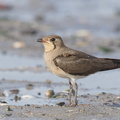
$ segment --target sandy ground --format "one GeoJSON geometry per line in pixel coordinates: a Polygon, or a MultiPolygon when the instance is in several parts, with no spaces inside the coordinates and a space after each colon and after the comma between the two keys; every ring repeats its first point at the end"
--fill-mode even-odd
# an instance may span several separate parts
{"type": "MultiPolygon", "coordinates": [[[[65,119],[74,120],[79,120],[77,119],[84,120],[119,120],[120,116],[120,96],[108,93],[103,93],[105,92],[95,95],[88,95],[90,94],[78,96],[79,101],[85,101],[83,102],[85,103],[81,102],[78,106],[74,107],[69,107],[54,105],[40,105],[32,104],[27,104],[23,106],[9,105],[7,105],[7,103],[3,101],[1,101],[0,106],[1,104],[0,111],[0,119],[3,120],[44,120],[67,120],[65,119]]],[[[22,81],[24,82],[2,80],[0,86],[2,91],[7,85],[11,88],[17,87],[18,88],[21,86],[23,86],[29,83],[29,84],[38,85],[42,83],[36,82],[22,81]]],[[[57,98],[52,98],[55,99],[57,98]]],[[[60,101],[63,102],[65,101],[60,101]]],[[[29,99],[28,102],[29,103],[29,99]]]]}
{"type": "Polygon", "coordinates": [[[83,104],[83,105],[76,106],[75,108],[66,107],[52,106],[40,106],[36,105],[20,107],[21,106],[10,106],[11,111],[8,111],[8,106],[6,106],[0,107],[0,119],[5,120],[22,120],[20,119],[29,120],[67,120],[65,119],[74,120],[79,120],[77,119],[84,120],[107,120],[119,120],[120,116],[120,111],[119,107],[113,107],[102,105],[83,104]]]}
{"type": "MultiPolygon", "coordinates": [[[[27,104],[24,106],[8,105],[7,106],[5,102],[1,102],[0,111],[0,119],[3,120],[43,120],[67,120],[65,119],[74,120],[119,120],[120,116],[120,96],[118,95],[111,94],[105,93],[103,91],[103,93],[95,95],[88,95],[90,94],[78,96],[78,99],[84,101],[84,104],[81,102],[78,106],[74,107],[69,107],[54,105],[43,105],[27,104]]],[[[8,85],[9,85],[13,84],[12,88],[15,84],[18,88],[20,86],[19,83],[14,81],[10,82],[8,80],[8,85]]],[[[29,83],[27,82],[22,82],[23,85],[29,83]]],[[[3,89],[5,85],[5,83],[4,82],[0,83],[3,84],[3,89]]],[[[34,84],[35,86],[35,83],[31,83],[34,84]]],[[[53,99],[55,99],[54,97],[53,99]]]]}
{"type": "MultiPolygon", "coordinates": [[[[96,90],[100,88],[102,92],[95,94],[89,94],[90,90],[84,87],[82,92],[87,90],[88,94],[78,95],[79,104],[75,107],[58,106],[56,103],[63,102],[67,103],[67,97],[66,95],[59,99],[57,98],[53,98],[49,99],[44,97],[44,95],[38,95],[39,91],[38,87],[43,89],[43,93],[47,90],[44,88],[49,88],[48,84],[51,84],[51,81],[37,82],[34,81],[35,78],[30,78],[34,80],[31,82],[29,75],[32,74],[36,75],[36,73],[46,73],[47,69],[43,66],[37,65],[29,66],[29,62],[27,67],[23,66],[15,67],[4,67],[6,61],[6,66],[15,63],[15,65],[20,63],[21,59],[19,57],[26,57],[31,58],[35,60],[41,58],[42,60],[43,50],[43,46],[35,41],[40,37],[51,34],[58,34],[62,36],[66,44],[74,49],[81,50],[90,54],[100,56],[110,56],[111,52],[115,58],[119,58],[120,48],[120,10],[118,9],[119,1],[115,0],[116,4],[111,1],[109,6],[107,0],[105,0],[105,4],[99,3],[95,1],[88,3],[86,9],[86,4],[81,0],[83,7],[76,3],[73,7],[75,11],[71,11],[72,1],[68,4],[65,2],[61,2],[61,4],[53,0],[42,2],[36,3],[40,0],[36,0],[33,4],[33,0],[29,0],[31,3],[23,5],[21,1],[20,5],[16,4],[11,10],[2,10],[0,16],[0,57],[9,55],[9,57],[14,58],[13,56],[15,55],[19,56],[15,61],[7,59],[0,63],[4,63],[4,64],[0,64],[0,74],[4,73],[5,77],[0,77],[0,120],[68,120],[66,119],[73,120],[120,120],[120,94],[112,94],[109,92],[105,93],[103,89],[96,85],[96,90]],[[13,98],[17,95],[21,100],[22,95],[26,94],[28,91],[25,93],[26,89],[26,86],[34,86],[34,88],[30,95],[33,96],[37,95],[32,101],[28,98],[27,103],[20,104],[18,98],[16,102],[13,98]],[[28,80],[19,80],[19,77],[26,73],[28,73],[28,80]],[[29,18],[29,14],[35,17],[31,20],[21,20],[21,17],[29,18]],[[18,91],[22,91],[22,93],[15,93],[11,94],[9,90],[18,91]],[[19,10],[23,11],[23,17],[19,10]],[[53,105],[49,104],[49,101],[52,101],[53,105]],[[15,75],[15,80],[11,78],[15,75]],[[7,79],[6,76],[11,76],[7,79]],[[19,72],[21,75],[17,76],[19,72]],[[12,19],[11,16],[15,16],[12,19]],[[70,11],[70,15],[68,11],[70,11]],[[12,104],[12,100],[14,101],[12,104]],[[42,100],[42,102],[39,101],[42,100]]],[[[55,83],[53,82],[50,88],[58,90],[67,88],[69,84],[64,83],[55,83]]],[[[120,90],[117,88],[109,88],[112,90],[120,90]]],[[[49,79],[52,80],[53,78],[49,79]]],[[[22,101],[25,102],[25,100],[22,101]]]]}

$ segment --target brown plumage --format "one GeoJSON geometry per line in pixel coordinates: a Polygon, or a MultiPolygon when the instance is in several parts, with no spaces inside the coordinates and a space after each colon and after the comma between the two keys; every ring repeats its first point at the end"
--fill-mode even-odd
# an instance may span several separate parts
{"type": "Polygon", "coordinates": [[[77,97],[78,87],[76,81],[77,79],[82,78],[94,73],[102,71],[116,69],[116,68],[120,68],[120,59],[101,58],[98,58],[80,51],[74,50],[65,46],[63,42],[61,37],[56,35],[50,35],[37,40],[38,42],[42,42],[44,46],[45,50],[44,55],[44,59],[46,64],[50,71],[59,76],[64,78],[68,78],[69,80],[70,93],[69,94],[69,105],[72,106],[76,106],[78,102],[77,101],[77,97]],[[71,103],[71,99],[72,91],[73,85],[75,89],[75,97],[74,104],[71,103]]]}
{"type": "Polygon", "coordinates": [[[109,70],[113,69],[120,68],[120,60],[116,59],[102,58],[97,58],[92,56],[92,57],[88,55],[84,56],[86,57],[81,57],[79,53],[79,55],[75,54],[77,55],[73,54],[69,54],[66,56],[64,56],[63,54],[59,56],[54,59],[55,65],[64,71],[70,74],[75,75],[81,75],[86,76],[90,74],[94,74],[93,73],[102,71],[109,70]]]}

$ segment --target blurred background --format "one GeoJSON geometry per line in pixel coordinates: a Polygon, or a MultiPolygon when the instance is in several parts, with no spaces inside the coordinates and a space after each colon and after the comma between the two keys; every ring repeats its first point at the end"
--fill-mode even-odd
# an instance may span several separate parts
{"type": "MultiPolygon", "coordinates": [[[[80,50],[90,54],[95,55],[99,57],[107,57],[120,58],[120,0],[73,0],[59,0],[61,1],[53,0],[19,0],[21,1],[13,0],[0,0],[0,80],[9,80],[22,81],[26,80],[31,81],[45,81],[51,77],[50,81],[55,81],[61,81],[68,83],[62,79],[55,76],[47,71],[45,65],[43,61],[43,45],[36,42],[37,39],[44,36],[53,34],[60,35],[63,39],[66,44],[74,49],[80,50]]],[[[92,88],[102,87],[115,88],[119,88],[120,83],[119,78],[120,71],[120,70],[104,73],[100,76],[101,73],[99,73],[94,76],[86,78],[82,81],[83,87],[92,88]],[[116,82],[113,82],[115,78],[116,82]],[[89,83],[94,83],[92,85],[89,83]]],[[[4,85],[4,89],[9,88],[9,84],[4,85]]],[[[14,87],[10,87],[13,88],[18,84],[16,82],[14,87]]],[[[114,94],[119,92],[113,91],[114,94]]],[[[92,91],[91,93],[96,93],[92,91]]],[[[21,87],[19,83],[18,87],[19,86],[21,87]]]]}
{"type": "Polygon", "coordinates": [[[64,0],[59,1],[53,0],[43,0],[45,1],[39,0],[23,0],[19,1],[13,0],[0,0],[0,48],[1,52],[6,53],[6,52],[11,53],[22,55],[39,56],[43,51],[43,46],[37,43],[36,44],[36,39],[47,35],[56,34],[62,36],[67,44],[72,47],[92,54],[101,53],[116,52],[120,50],[120,0],[106,0],[102,1],[98,0],[74,0],[76,1],[68,0],[64,1],[64,0]]]}

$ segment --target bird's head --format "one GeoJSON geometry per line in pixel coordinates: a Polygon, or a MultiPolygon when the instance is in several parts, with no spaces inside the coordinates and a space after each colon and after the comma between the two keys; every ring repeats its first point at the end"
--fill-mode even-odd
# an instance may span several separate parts
{"type": "Polygon", "coordinates": [[[45,52],[49,52],[55,49],[59,49],[60,47],[64,45],[64,44],[61,37],[57,35],[51,35],[41,38],[38,39],[37,42],[41,42],[44,46],[45,50],[45,52]]]}

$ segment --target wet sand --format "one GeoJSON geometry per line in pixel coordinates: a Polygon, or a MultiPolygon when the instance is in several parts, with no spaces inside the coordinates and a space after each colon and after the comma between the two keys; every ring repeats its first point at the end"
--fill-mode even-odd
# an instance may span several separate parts
{"type": "Polygon", "coordinates": [[[95,119],[96,120],[119,120],[120,116],[120,114],[119,107],[112,107],[104,105],[92,104],[82,104],[78,106],[77,106],[74,108],[67,107],[51,106],[41,106],[35,105],[20,107],[22,106],[10,106],[11,111],[10,109],[8,112],[8,106],[4,106],[0,107],[1,115],[0,114],[0,119],[9,120],[7,119],[12,120],[18,119],[31,120],[29,119],[34,120],[38,119],[41,120],[67,120],[65,119],[73,120],[79,120],[77,119],[86,120],[91,119],[91,120],[95,119]]]}
{"type": "Polygon", "coordinates": [[[67,45],[75,49],[100,57],[105,57],[120,58],[120,12],[118,5],[120,4],[119,0],[111,1],[104,0],[104,6],[102,2],[90,1],[85,1],[79,0],[76,2],[70,1],[68,5],[66,1],[60,3],[53,0],[48,1],[46,0],[43,2],[38,0],[32,1],[34,0],[25,0],[25,3],[21,2],[19,4],[13,0],[14,2],[10,3],[11,9],[7,10],[0,10],[0,70],[0,120],[67,120],[65,119],[74,120],[120,120],[120,69],[116,70],[105,72],[98,73],[90,76],[84,79],[78,80],[79,89],[78,100],[79,101],[78,106],[74,107],[59,106],[56,104],[61,102],[67,104],[68,100],[67,94],[68,86],[68,81],[64,79],[58,77],[49,72],[44,63],[43,58],[43,46],[35,41],[40,37],[45,36],[51,34],[57,34],[63,37],[64,40],[67,45]],[[54,90],[54,95],[50,98],[46,97],[46,91],[50,90],[54,90]]]}
{"type": "MultiPolygon", "coordinates": [[[[35,119],[44,120],[67,120],[65,119],[74,120],[79,120],[77,119],[86,120],[91,119],[91,120],[95,119],[96,120],[119,120],[120,116],[120,96],[118,95],[113,94],[109,93],[104,93],[103,91],[103,93],[95,95],[88,95],[90,94],[78,96],[79,101],[81,101],[78,106],[74,107],[67,107],[63,106],[53,105],[45,104],[47,105],[32,104],[26,104],[21,106],[17,105],[5,105],[8,103],[3,102],[1,103],[0,110],[0,119],[3,120],[13,120],[18,119],[18,120],[22,119],[27,120],[37,120],[35,119]]],[[[15,82],[12,81],[13,86],[18,87],[17,82],[13,83],[15,82]]],[[[23,85],[27,83],[28,82],[22,82],[23,85]]],[[[55,101],[53,100],[57,98],[52,98],[52,101],[55,101]]],[[[64,102],[66,100],[62,99],[64,100],[60,102],[64,102]]],[[[27,101],[29,102],[29,98],[27,101]]],[[[7,83],[10,84],[10,82],[7,83]]]]}

